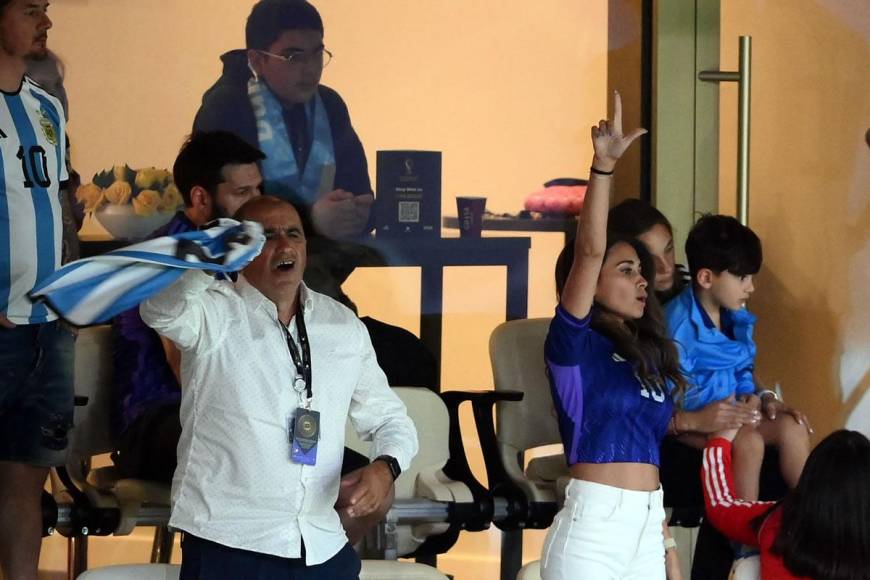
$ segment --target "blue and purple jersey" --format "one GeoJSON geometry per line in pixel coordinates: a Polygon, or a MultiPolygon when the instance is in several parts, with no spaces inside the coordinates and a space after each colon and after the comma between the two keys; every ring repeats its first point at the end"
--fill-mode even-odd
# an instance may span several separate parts
{"type": "Polygon", "coordinates": [[[673,411],[673,402],[664,383],[654,384],[641,380],[633,363],[618,355],[612,341],[590,327],[591,313],[582,319],[575,318],[559,305],[550,326],[545,345],[545,358],[548,369],[552,394],[556,409],[568,464],[629,462],[659,465],[659,450],[673,411]]]}
{"type": "MultiPolygon", "coordinates": [[[[124,431],[145,411],[161,405],[179,403],[181,393],[179,383],[166,360],[164,348],[158,334],[142,321],[137,306],[119,314],[113,320],[115,380],[120,408],[120,431],[124,431]]],[[[167,224],[149,235],[148,239],[195,230],[196,228],[183,212],[178,212],[167,224]]]]}

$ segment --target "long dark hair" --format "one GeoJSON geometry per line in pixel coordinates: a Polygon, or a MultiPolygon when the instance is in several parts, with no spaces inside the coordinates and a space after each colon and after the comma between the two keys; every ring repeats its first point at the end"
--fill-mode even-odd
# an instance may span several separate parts
{"type": "MultiPolygon", "coordinates": [[[[673,227],[665,215],[647,202],[640,199],[629,198],[610,208],[608,215],[608,228],[618,234],[633,238],[637,238],[650,230],[657,225],[661,225],[666,228],[671,237],[673,244],[673,227]]],[[[665,304],[681,292],[687,285],[685,271],[680,267],[675,267],[673,274],[673,285],[668,291],[655,291],[656,296],[661,304],[665,304]]]]}
{"type": "MultiPolygon", "coordinates": [[[[797,485],[781,502],[779,507],[782,511],[781,529],[772,546],[772,552],[782,557],[786,568],[796,576],[804,576],[817,580],[870,580],[870,441],[857,431],[839,430],[830,435],[817,445],[808,458],[797,485]]],[[[759,528],[764,516],[755,522],[759,528]]]]}
{"type": "MultiPolygon", "coordinates": [[[[672,396],[679,401],[688,386],[680,370],[678,353],[674,344],[666,335],[663,313],[659,302],[651,291],[648,296],[643,316],[636,320],[626,320],[621,323],[609,316],[604,308],[596,303],[592,309],[591,327],[611,340],[619,354],[635,364],[637,372],[642,379],[654,383],[671,381],[675,387],[672,396]]],[[[655,279],[655,268],[653,260],[644,244],[634,238],[608,232],[604,261],[613,247],[620,243],[628,244],[635,250],[640,260],[642,276],[648,281],[655,279]]],[[[555,271],[557,294],[561,295],[574,261],[574,240],[569,240],[557,259],[555,271]]]]}

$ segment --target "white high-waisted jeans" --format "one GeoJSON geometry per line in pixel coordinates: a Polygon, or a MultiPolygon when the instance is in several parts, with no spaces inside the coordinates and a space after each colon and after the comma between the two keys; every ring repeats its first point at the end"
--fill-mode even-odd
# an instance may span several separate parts
{"type": "Polygon", "coordinates": [[[544,544],[541,565],[541,580],[665,580],[665,553],[663,545],[663,524],[665,514],[662,502],[663,494],[661,488],[653,492],[633,491],[587,481],[572,479],[568,486],[565,504],[550,527],[544,544]]]}

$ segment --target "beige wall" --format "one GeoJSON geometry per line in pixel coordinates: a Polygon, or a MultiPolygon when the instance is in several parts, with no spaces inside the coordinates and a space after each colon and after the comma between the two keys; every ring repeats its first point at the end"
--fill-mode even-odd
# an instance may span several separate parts
{"type": "MultiPolygon", "coordinates": [[[[332,0],[317,2],[326,24],[326,45],[336,54],[323,79],[343,95],[372,165],[377,150],[395,148],[436,149],[444,152],[442,214],[455,215],[455,195],[487,195],[490,210],[514,213],[521,208],[523,197],[553,177],[585,175],[591,154],[587,127],[606,113],[607,1],[545,0],[537,3],[524,0],[332,0]]],[[[54,2],[50,11],[56,23],[49,43],[66,61],[75,165],[86,179],[96,171],[125,161],[133,166],[170,166],[199,106],[201,94],[220,74],[219,53],[244,45],[243,24],[253,0],[74,0],[54,2]]],[[[492,388],[486,344],[491,330],[502,320],[504,309],[504,268],[453,268],[445,273],[444,388],[492,388]]],[[[357,270],[346,288],[363,313],[419,331],[419,273],[413,269],[357,270]]],[[[467,534],[439,567],[462,578],[497,578],[498,533],[467,534]]],[[[562,234],[534,234],[530,270],[530,316],[549,316],[555,303],[551,269],[562,243],[562,234]]],[[[112,539],[96,542],[95,564],[139,560],[148,554],[141,541],[112,539]],[[138,548],[107,551],[112,547],[133,545],[138,548]]],[[[43,559],[51,567],[62,566],[62,541],[52,541],[43,559]]],[[[530,533],[526,559],[538,559],[542,533],[530,533]]],[[[469,450],[482,477],[480,454],[472,440],[469,450]]]]}
{"type": "MultiPolygon", "coordinates": [[[[870,278],[868,195],[870,152],[860,139],[870,122],[867,8],[846,0],[791,1],[731,0],[723,2],[722,39],[723,70],[736,65],[736,35],[747,33],[755,37],[754,119],[751,224],[764,239],[766,260],[752,308],[759,313],[759,375],[767,382],[781,381],[790,400],[807,410],[821,433],[845,424],[869,430],[870,311],[865,305],[870,278]]],[[[379,148],[430,148],[444,151],[444,215],[453,213],[453,198],[459,194],[485,194],[496,212],[516,212],[524,196],[548,178],[583,174],[590,154],[585,127],[606,111],[607,4],[604,0],[531,2],[516,0],[333,0],[319,3],[327,26],[326,43],[336,55],[323,80],[343,93],[370,159],[379,148]]],[[[56,24],[49,42],[67,61],[74,157],[83,176],[122,161],[135,165],[170,166],[203,93],[220,73],[219,53],[241,45],[250,0],[62,0],[51,7],[56,24]]],[[[448,388],[491,387],[486,351],[487,335],[502,318],[504,285],[502,268],[452,269],[446,275],[443,385],[448,388]]],[[[417,331],[419,279],[416,270],[359,271],[349,282],[349,292],[365,312],[417,331]]],[[[467,534],[440,567],[458,578],[497,578],[498,534],[467,534]]],[[[529,316],[547,316],[553,305],[552,263],[562,241],[559,234],[533,235],[529,316]]],[[[144,560],[148,554],[146,530],[132,539],[116,538],[94,541],[93,565],[144,560]]],[[[733,192],[735,90],[723,86],[721,191],[733,192]]],[[[53,538],[42,558],[48,569],[62,569],[65,543],[53,538]]],[[[526,559],[536,558],[542,533],[528,533],[526,559]]],[[[733,200],[724,193],[721,210],[733,213],[733,200]]]]}
{"type": "MultiPolygon", "coordinates": [[[[736,70],[737,35],[753,35],[753,80],[750,226],[762,237],[765,261],[750,308],[758,314],[758,375],[768,383],[780,382],[790,403],[808,412],[819,436],[846,425],[870,435],[870,311],[867,304],[870,293],[870,150],[862,137],[870,124],[870,12],[866,3],[843,0],[792,0],[786,3],[757,0],[723,0],[721,46],[723,70],[736,70]]],[[[736,120],[736,88],[725,85],[721,101],[721,210],[733,216],[736,120]]]]}

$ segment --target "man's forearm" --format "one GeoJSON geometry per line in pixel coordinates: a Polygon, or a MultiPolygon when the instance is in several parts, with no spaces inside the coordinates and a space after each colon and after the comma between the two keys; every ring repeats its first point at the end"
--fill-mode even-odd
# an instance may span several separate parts
{"type": "Polygon", "coordinates": [[[215,280],[200,270],[189,270],[174,283],[158,294],[140,304],[140,315],[146,324],[182,348],[192,345],[199,336],[203,317],[201,303],[206,291],[215,280]]]}
{"type": "Polygon", "coordinates": [[[69,192],[65,189],[59,190],[59,200],[61,208],[62,218],[62,265],[79,259],[80,255],[80,248],[78,236],[78,226],[73,211],[70,199],[69,192]]]}

